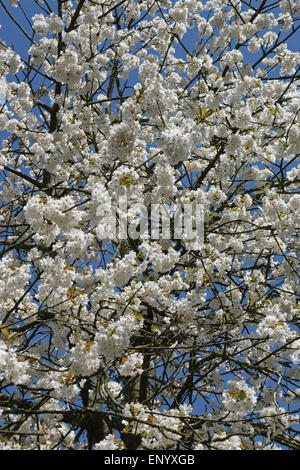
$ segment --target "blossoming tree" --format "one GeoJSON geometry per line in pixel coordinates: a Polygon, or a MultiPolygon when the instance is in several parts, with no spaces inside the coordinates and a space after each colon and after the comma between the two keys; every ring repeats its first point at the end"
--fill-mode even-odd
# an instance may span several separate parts
{"type": "Polygon", "coordinates": [[[0,125],[2,140],[0,155],[1,185],[0,236],[0,449],[271,449],[276,448],[299,449],[300,348],[297,257],[299,216],[299,170],[296,163],[300,152],[300,55],[288,46],[299,29],[300,5],[298,0],[263,1],[215,0],[78,0],[0,0],[1,14],[24,40],[11,47],[7,40],[0,43],[0,125]],[[132,206],[137,203],[166,205],[201,204],[204,209],[204,239],[201,249],[193,250],[183,238],[155,239],[148,233],[126,238],[100,236],[104,212],[116,207],[121,196],[128,199],[128,218],[135,221],[132,206]]]}

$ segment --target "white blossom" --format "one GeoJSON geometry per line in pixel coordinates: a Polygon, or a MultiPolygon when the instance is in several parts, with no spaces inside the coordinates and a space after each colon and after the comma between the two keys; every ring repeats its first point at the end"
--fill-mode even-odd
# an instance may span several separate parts
{"type": "Polygon", "coordinates": [[[231,387],[229,390],[225,390],[222,395],[223,399],[223,404],[226,410],[233,412],[238,415],[244,415],[253,410],[257,400],[257,398],[254,390],[247,385],[244,381],[234,381],[230,380],[232,381],[228,381],[228,386],[231,387]]]}
{"type": "Polygon", "coordinates": [[[121,442],[112,434],[108,434],[103,440],[95,444],[95,450],[121,450],[122,448],[121,442]]]}
{"type": "Polygon", "coordinates": [[[143,355],[139,353],[133,353],[126,357],[123,357],[121,361],[121,365],[119,367],[119,371],[121,375],[126,376],[133,376],[140,375],[143,371],[142,367],[143,363],[143,355]]]}

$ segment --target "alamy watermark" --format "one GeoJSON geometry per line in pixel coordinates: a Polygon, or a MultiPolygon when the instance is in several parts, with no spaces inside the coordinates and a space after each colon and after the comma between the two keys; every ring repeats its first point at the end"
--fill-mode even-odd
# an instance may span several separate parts
{"type": "Polygon", "coordinates": [[[204,236],[204,209],[203,205],[194,202],[190,203],[176,204],[150,204],[148,207],[140,203],[129,205],[126,197],[120,197],[116,206],[104,205],[97,208],[96,214],[100,219],[96,231],[98,238],[102,240],[124,240],[129,238],[133,240],[141,239],[164,240],[182,240],[188,249],[193,250],[201,250],[204,236]]]}

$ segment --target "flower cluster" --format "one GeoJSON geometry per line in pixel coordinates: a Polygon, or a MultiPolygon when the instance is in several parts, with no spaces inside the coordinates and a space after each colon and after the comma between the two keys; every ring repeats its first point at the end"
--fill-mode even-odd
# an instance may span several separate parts
{"type": "Polygon", "coordinates": [[[128,433],[134,426],[138,429],[138,434],[142,434],[142,445],[148,449],[157,449],[173,447],[180,438],[182,423],[179,418],[179,416],[188,417],[191,411],[190,407],[186,405],[181,405],[179,409],[168,412],[162,412],[158,409],[154,410],[149,410],[147,407],[140,404],[128,403],[124,408],[124,418],[123,423],[125,427],[122,431],[128,433]]]}
{"type": "Polygon", "coordinates": [[[249,387],[244,381],[240,380],[236,381],[230,380],[228,382],[228,386],[231,387],[229,390],[225,390],[222,395],[224,408],[229,411],[234,413],[236,415],[244,415],[252,411],[256,404],[257,400],[255,390],[249,387]]]}

